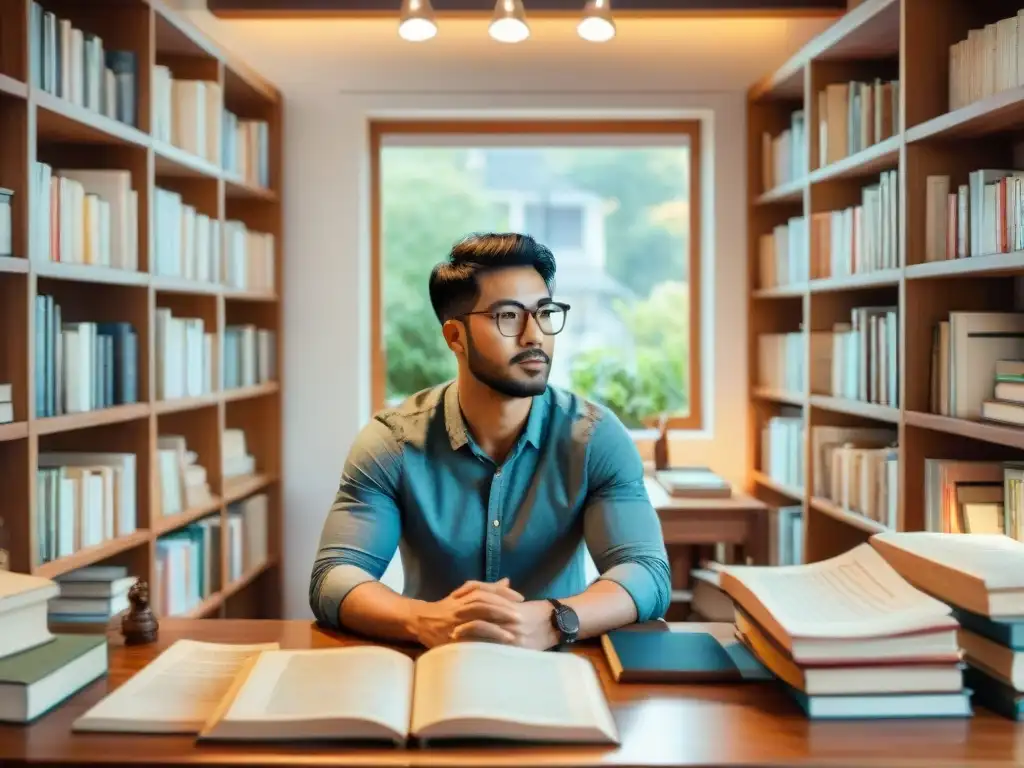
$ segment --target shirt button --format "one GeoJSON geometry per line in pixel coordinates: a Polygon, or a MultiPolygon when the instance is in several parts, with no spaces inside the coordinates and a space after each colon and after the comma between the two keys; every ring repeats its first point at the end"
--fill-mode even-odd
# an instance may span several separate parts
{"type": "Polygon", "coordinates": [[[500,525],[499,520],[495,519],[492,523],[493,527],[497,528],[500,525]]]}
{"type": "Polygon", "coordinates": [[[501,468],[497,468],[495,472],[495,476],[500,476],[502,472],[501,468]]]}

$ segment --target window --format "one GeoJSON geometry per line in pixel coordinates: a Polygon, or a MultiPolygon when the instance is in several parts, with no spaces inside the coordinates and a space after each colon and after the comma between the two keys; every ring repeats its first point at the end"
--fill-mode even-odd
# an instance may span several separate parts
{"type": "Polygon", "coordinates": [[[442,337],[430,305],[427,284],[430,268],[445,257],[454,241],[473,231],[517,231],[530,233],[553,250],[557,259],[556,297],[573,305],[566,328],[556,339],[550,382],[607,405],[632,429],[643,429],[667,414],[673,428],[700,428],[698,164],[700,127],[694,122],[622,122],[614,123],[377,123],[373,124],[374,283],[374,404],[377,408],[453,377],[456,364],[442,337]]]}

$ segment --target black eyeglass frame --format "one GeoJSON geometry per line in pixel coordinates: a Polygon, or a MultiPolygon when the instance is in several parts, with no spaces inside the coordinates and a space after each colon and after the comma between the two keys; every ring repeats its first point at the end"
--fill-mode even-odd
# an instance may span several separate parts
{"type": "MultiPolygon", "coordinates": [[[[551,333],[545,331],[538,317],[538,313],[550,307],[556,307],[562,310],[565,317],[572,306],[567,303],[556,301],[546,301],[535,309],[531,310],[521,303],[509,301],[498,306],[503,307],[515,307],[522,310],[532,316],[543,334],[550,336],[558,335],[565,327],[567,317],[563,321],[561,328],[551,333]]],[[[517,333],[509,334],[502,330],[498,315],[502,311],[501,307],[488,310],[472,311],[463,313],[458,316],[460,318],[473,315],[491,316],[500,334],[509,338],[515,338],[521,335],[525,329],[524,322],[517,333]]]]}

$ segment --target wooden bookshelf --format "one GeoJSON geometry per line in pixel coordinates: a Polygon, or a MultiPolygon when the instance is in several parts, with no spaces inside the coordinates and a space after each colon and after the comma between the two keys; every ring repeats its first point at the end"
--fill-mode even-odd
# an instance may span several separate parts
{"type": "Polygon", "coordinates": [[[88,565],[117,564],[156,585],[160,539],[198,521],[218,518],[226,531],[230,504],[263,493],[267,500],[267,557],[230,579],[227,535],[215,553],[222,577],[186,614],[190,616],[272,618],[281,615],[282,535],[281,471],[282,101],[277,90],[198,31],[161,0],[43,0],[42,9],[101,39],[104,50],[134,53],[134,115],[114,117],[42,80],[32,0],[0,0],[0,186],[11,190],[11,253],[0,256],[0,384],[12,384],[13,423],[0,424],[0,481],[6,499],[0,509],[0,546],[8,550],[12,570],[54,577],[88,565]],[[40,554],[40,493],[37,483],[38,456],[53,451],[132,453],[135,457],[135,529],[58,557],[40,554]],[[135,241],[137,266],[63,262],[38,241],[35,221],[42,216],[34,175],[36,162],[47,163],[56,177],[66,168],[128,171],[137,200],[135,241]],[[36,301],[43,295],[53,296],[64,321],[130,323],[137,337],[135,380],[138,395],[128,402],[90,410],[60,408],[55,416],[39,405],[40,389],[51,389],[40,376],[36,301]],[[155,71],[165,66],[175,79],[216,83],[208,118],[226,109],[239,120],[266,123],[265,137],[240,150],[225,135],[229,126],[221,112],[205,157],[157,136],[155,71]],[[175,317],[201,318],[209,343],[201,394],[167,400],[161,396],[157,314],[169,308],[175,317]],[[156,256],[174,226],[161,223],[156,200],[160,188],[179,194],[181,202],[212,222],[204,258],[216,274],[186,268],[187,278],[159,266],[156,256]],[[206,471],[210,497],[194,508],[163,515],[157,437],[180,434],[206,471]],[[272,373],[241,379],[252,385],[225,388],[226,328],[251,325],[265,332],[272,373]],[[247,231],[272,237],[272,259],[263,261],[259,288],[252,288],[253,268],[242,278],[228,276],[227,253],[252,253],[228,244],[227,222],[241,222],[247,231]],[[224,477],[224,430],[243,429],[255,472],[224,477]],[[251,159],[244,178],[230,159],[241,151],[251,159]]]}
{"type": "Polygon", "coordinates": [[[930,261],[927,251],[927,177],[948,175],[953,193],[977,169],[1018,168],[1024,145],[1024,86],[1017,83],[951,110],[950,49],[971,31],[1017,15],[1020,2],[953,0],[864,0],[748,91],[748,278],[750,398],[748,427],[750,443],[748,483],[751,492],[775,506],[800,505],[803,511],[803,556],[806,562],[828,558],[858,544],[885,525],[817,494],[813,486],[816,458],[811,443],[812,430],[818,426],[892,428],[897,448],[896,526],[903,531],[926,528],[925,462],[929,459],[1020,461],[1024,452],[1024,428],[977,419],[970,420],[934,413],[931,392],[933,337],[937,324],[953,311],[1020,311],[1020,277],[1024,276],[1024,250],[930,261]],[[812,366],[812,335],[849,320],[854,307],[896,306],[896,400],[838,397],[829,391],[813,391],[810,374],[796,388],[761,370],[760,338],[765,334],[793,334],[785,339],[807,372],[812,366]],[[861,205],[863,190],[889,171],[897,171],[893,263],[876,262],[871,269],[837,276],[819,274],[821,249],[812,217],[861,205]],[[829,104],[818,96],[829,84],[899,81],[892,135],[877,134],[839,157],[822,154],[819,120],[829,104]],[[802,217],[807,223],[807,268],[780,280],[762,280],[761,238],[802,217]],[[788,415],[794,428],[796,464],[789,469],[804,478],[798,485],[773,475],[762,463],[762,430],[771,418],[788,415]],[[799,109],[804,115],[803,140],[790,148],[803,162],[784,165],[788,172],[766,174],[775,182],[766,187],[764,134],[776,137],[793,128],[792,114],[799,109]]]}

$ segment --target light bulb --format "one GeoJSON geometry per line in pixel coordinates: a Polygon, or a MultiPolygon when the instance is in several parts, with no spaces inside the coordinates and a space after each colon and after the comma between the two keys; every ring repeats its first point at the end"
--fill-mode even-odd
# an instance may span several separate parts
{"type": "Polygon", "coordinates": [[[411,42],[421,42],[433,38],[437,33],[437,26],[434,20],[434,12],[429,0],[403,0],[400,18],[399,33],[400,37],[411,42]]]}
{"type": "Polygon", "coordinates": [[[577,27],[578,34],[582,39],[592,42],[605,42],[613,38],[616,33],[616,27],[610,11],[610,0],[587,0],[582,18],[577,27]]]}
{"type": "Polygon", "coordinates": [[[496,41],[504,43],[516,43],[521,42],[529,37],[530,31],[525,18],[525,11],[521,0],[497,0],[493,17],[489,29],[489,33],[496,41]]]}

